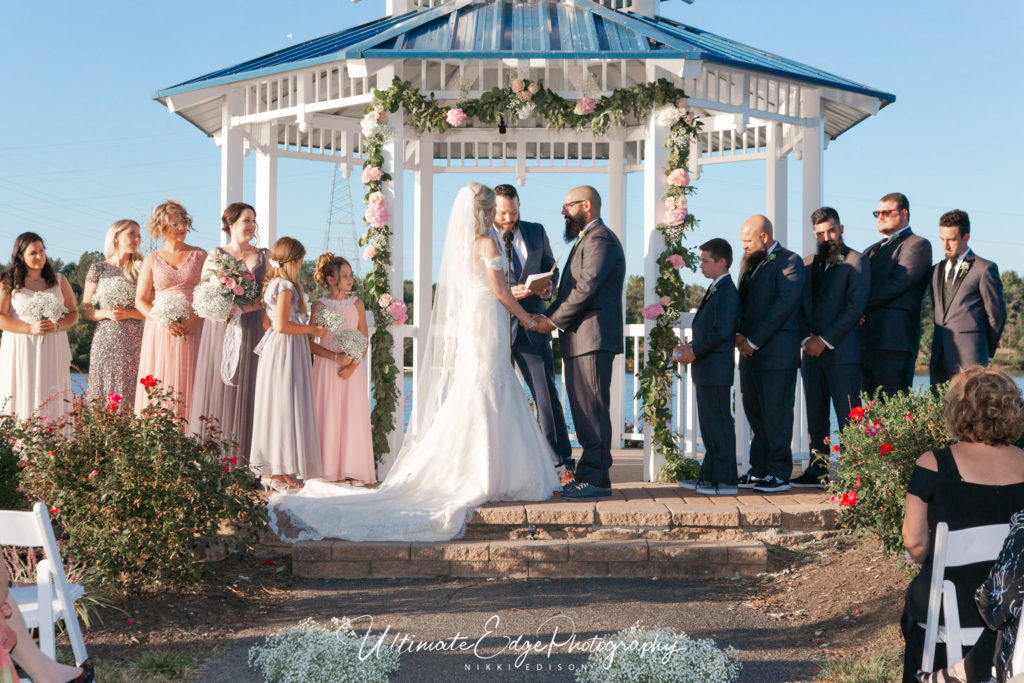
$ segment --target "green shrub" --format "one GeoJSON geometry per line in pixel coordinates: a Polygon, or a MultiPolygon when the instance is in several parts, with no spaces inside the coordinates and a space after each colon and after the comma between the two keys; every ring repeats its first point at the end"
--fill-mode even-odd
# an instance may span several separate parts
{"type": "MultiPolygon", "coordinates": [[[[833,446],[838,455],[838,472],[831,480],[829,491],[841,507],[840,525],[862,533],[871,533],[879,538],[888,552],[896,553],[903,550],[902,525],[907,487],[916,459],[925,452],[951,444],[954,440],[946,428],[942,412],[942,399],[924,388],[910,394],[901,393],[884,401],[864,399],[863,413],[854,408],[850,423],[840,434],[841,447],[833,446]]],[[[944,395],[944,385],[938,391],[944,395]]]]}
{"type": "Polygon", "coordinates": [[[238,523],[251,532],[238,543],[245,545],[265,522],[265,511],[248,470],[231,468],[225,442],[215,433],[203,438],[187,435],[184,420],[176,415],[170,393],[156,388],[146,388],[152,403],[137,417],[128,406],[119,410],[117,399],[108,403],[76,401],[69,416],[59,421],[33,418],[19,424],[14,431],[24,465],[23,482],[33,499],[46,501],[62,538],[62,549],[89,566],[100,586],[135,593],[152,587],[179,588],[195,584],[203,568],[195,553],[196,539],[215,536],[222,523],[238,523]]]}
{"type": "Polygon", "coordinates": [[[19,478],[18,457],[14,449],[13,436],[16,423],[14,416],[6,414],[0,414],[0,509],[19,509],[23,507],[18,494],[18,484],[19,478]]]}

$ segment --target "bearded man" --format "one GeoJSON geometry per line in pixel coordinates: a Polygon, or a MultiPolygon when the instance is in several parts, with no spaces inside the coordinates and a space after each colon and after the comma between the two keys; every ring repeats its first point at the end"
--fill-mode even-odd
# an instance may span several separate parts
{"type": "Polygon", "coordinates": [[[739,478],[739,487],[766,492],[789,491],[792,471],[792,453],[791,446],[797,369],[800,365],[798,309],[801,302],[806,270],[799,256],[784,248],[774,237],[771,221],[763,215],[754,215],[741,225],[740,233],[744,256],[739,287],[741,311],[735,346],[740,350],[740,374],[743,405],[752,433],[750,448],[750,470],[739,478]]]}
{"type": "Polygon", "coordinates": [[[843,243],[843,227],[836,209],[822,206],[811,214],[811,222],[818,247],[815,253],[807,256],[803,261],[807,272],[800,317],[800,324],[803,353],[801,367],[806,405],[812,462],[804,473],[790,482],[793,487],[823,487],[828,473],[830,424],[829,405],[830,400],[842,428],[848,422],[851,408],[861,405],[859,396],[862,382],[861,364],[862,360],[859,320],[864,312],[870,288],[870,273],[861,254],[843,243]]]}

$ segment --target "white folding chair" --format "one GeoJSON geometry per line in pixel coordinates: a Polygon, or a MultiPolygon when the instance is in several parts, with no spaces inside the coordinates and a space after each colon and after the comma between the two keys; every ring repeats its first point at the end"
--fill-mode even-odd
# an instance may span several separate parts
{"type": "Polygon", "coordinates": [[[1009,532],[1009,523],[968,528],[956,531],[949,531],[948,524],[942,522],[937,525],[926,623],[921,625],[925,630],[925,640],[922,659],[922,671],[932,672],[936,645],[940,641],[946,644],[947,665],[960,661],[963,657],[962,651],[965,646],[973,646],[983,631],[983,627],[965,628],[960,627],[958,606],[955,585],[943,577],[947,568],[988,561],[995,563],[1009,532]],[[939,625],[940,608],[944,625],[939,625]]]}
{"type": "Polygon", "coordinates": [[[39,629],[39,646],[41,651],[56,661],[55,631],[54,626],[58,620],[63,620],[77,664],[84,662],[88,657],[81,631],[74,609],[74,604],[84,593],[84,589],[80,584],[68,584],[47,509],[44,503],[36,502],[31,512],[0,510],[0,545],[43,548],[45,558],[36,565],[36,586],[16,587],[11,591],[28,627],[39,629]]]}

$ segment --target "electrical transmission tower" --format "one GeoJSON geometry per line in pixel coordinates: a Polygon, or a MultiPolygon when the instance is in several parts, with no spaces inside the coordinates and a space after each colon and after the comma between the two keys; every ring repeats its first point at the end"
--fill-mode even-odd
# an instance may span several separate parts
{"type": "Polygon", "coordinates": [[[355,221],[351,191],[348,179],[342,175],[340,164],[335,164],[333,172],[328,214],[324,233],[323,252],[329,251],[348,260],[353,268],[354,274],[358,277],[362,275],[362,258],[359,250],[357,228],[355,221]]]}

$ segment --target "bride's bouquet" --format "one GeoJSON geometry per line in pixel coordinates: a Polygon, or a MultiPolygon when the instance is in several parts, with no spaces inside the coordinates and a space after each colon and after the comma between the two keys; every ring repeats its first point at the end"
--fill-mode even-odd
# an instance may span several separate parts
{"type": "Polygon", "coordinates": [[[228,255],[221,254],[214,257],[214,264],[208,281],[216,282],[227,293],[233,298],[233,302],[242,305],[249,305],[256,301],[260,294],[260,287],[255,277],[247,267],[244,262],[228,255]]]}
{"type": "Polygon", "coordinates": [[[317,311],[316,320],[319,325],[327,329],[332,335],[336,345],[341,334],[346,330],[347,318],[343,311],[324,305],[317,311]]]}
{"type": "Polygon", "coordinates": [[[99,280],[96,290],[92,298],[91,303],[95,308],[100,310],[118,307],[130,308],[134,306],[136,291],[135,285],[121,277],[109,277],[99,280]]]}
{"type": "Polygon", "coordinates": [[[17,312],[19,317],[24,321],[34,323],[42,320],[59,321],[67,312],[62,298],[49,291],[41,291],[33,294],[17,312]]]}
{"type": "Polygon", "coordinates": [[[159,296],[155,301],[150,314],[152,318],[156,320],[161,327],[168,328],[172,323],[183,322],[189,318],[189,301],[183,293],[172,293],[159,296]]]}

